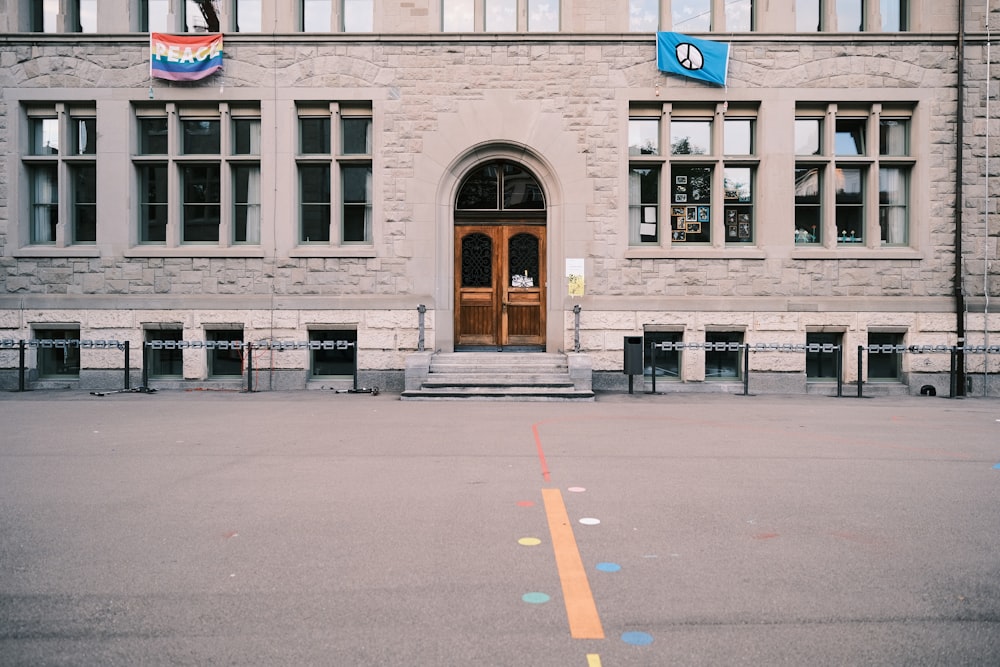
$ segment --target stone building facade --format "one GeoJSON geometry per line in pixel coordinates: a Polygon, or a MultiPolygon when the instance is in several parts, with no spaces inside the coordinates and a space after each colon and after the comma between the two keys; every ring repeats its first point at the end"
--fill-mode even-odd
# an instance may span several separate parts
{"type": "MultiPolygon", "coordinates": [[[[657,388],[677,391],[734,390],[745,371],[752,373],[755,391],[829,392],[832,366],[824,354],[797,349],[808,343],[840,348],[843,381],[876,383],[886,391],[949,390],[951,354],[892,351],[857,362],[858,346],[996,346],[1000,339],[997,205],[997,71],[988,60],[988,23],[1000,28],[1000,7],[983,0],[932,2],[613,0],[383,0],[279,3],[218,0],[211,6],[226,40],[223,71],[200,81],[180,84],[150,77],[149,31],[203,31],[208,18],[193,1],[63,0],[52,2],[0,1],[0,339],[107,341],[176,341],[151,351],[160,386],[241,387],[247,362],[240,352],[191,343],[236,340],[259,345],[251,360],[259,389],[343,385],[353,363],[360,383],[401,389],[407,357],[417,351],[502,347],[588,354],[596,388],[621,388],[625,337],[691,345],[662,355],[657,388]],[[657,70],[655,32],[659,27],[729,43],[728,84],[722,88],[657,70]],[[488,290],[462,261],[482,238],[490,242],[488,290]],[[737,353],[699,349],[705,342],[785,346],[737,353]],[[536,254],[524,261],[514,241],[536,254]]],[[[121,350],[87,346],[71,349],[27,346],[31,386],[109,387],[121,381],[121,350]]],[[[998,394],[1000,355],[960,354],[964,391],[998,394]]],[[[17,385],[18,351],[0,348],[0,387],[17,385]]]]}

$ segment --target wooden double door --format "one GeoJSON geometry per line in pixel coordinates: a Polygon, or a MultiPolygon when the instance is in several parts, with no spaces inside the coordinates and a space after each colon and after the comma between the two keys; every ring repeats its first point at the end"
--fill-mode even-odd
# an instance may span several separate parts
{"type": "Polygon", "coordinates": [[[455,346],[485,346],[501,348],[505,346],[545,347],[546,229],[544,225],[516,224],[468,224],[455,226],[455,346]]]}

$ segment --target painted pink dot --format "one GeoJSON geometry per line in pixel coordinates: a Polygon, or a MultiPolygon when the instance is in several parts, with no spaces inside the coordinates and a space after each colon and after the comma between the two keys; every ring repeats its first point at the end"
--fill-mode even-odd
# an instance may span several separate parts
{"type": "Polygon", "coordinates": [[[570,492],[578,493],[587,491],[584,487],[569,487],[567,490],[570,492]]]}
{"type": "Polygon", "coordinates": [[[535,505],[536,504],[532,501],[525,500],[523,501],[519,501],[517,502],[517,506],[522,507],[531,507],[535,505]]]}

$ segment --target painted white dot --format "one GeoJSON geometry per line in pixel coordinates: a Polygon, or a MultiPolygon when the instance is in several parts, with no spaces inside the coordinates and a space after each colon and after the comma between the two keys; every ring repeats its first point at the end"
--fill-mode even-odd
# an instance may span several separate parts
{"type": "Polygon", "coordinates": [[[579,519],[579,523],[583,525],[596,525],[600,524],[600,520],[596,518],[586,517],[579,519]]]}
{"type": "Polygon", "coordinates": [[[570,492],[577,493],[581,493],[586,491],[587,490],[583,487],[573,486],[575,487],[569,487],[567,490],[570,492]]]}

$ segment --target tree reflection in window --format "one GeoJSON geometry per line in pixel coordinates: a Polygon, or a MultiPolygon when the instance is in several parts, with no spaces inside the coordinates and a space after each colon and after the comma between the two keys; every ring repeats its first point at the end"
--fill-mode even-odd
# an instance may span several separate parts
{"type": "Polygon", "coordinates": [[[544,194],[540,185],[533,175],[521,167],[511,162],[497,161],[480,167],[467,176],[459,191],[456,208],[462,210],[545,210],[544,194]]]}

